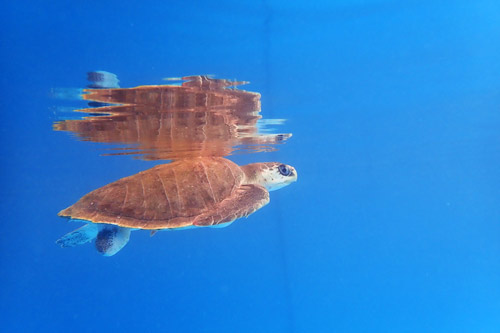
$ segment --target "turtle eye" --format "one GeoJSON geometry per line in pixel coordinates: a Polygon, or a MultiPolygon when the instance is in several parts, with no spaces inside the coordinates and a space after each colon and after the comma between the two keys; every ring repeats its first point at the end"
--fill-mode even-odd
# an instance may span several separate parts
{"type": "Polygon", "coordinates": [[[278,166],[278,169],[281,175],[282,174],[284,176],[289,176],[291,173],[291,169],[285,165],[283,164],[282,164],[278,166]]]}

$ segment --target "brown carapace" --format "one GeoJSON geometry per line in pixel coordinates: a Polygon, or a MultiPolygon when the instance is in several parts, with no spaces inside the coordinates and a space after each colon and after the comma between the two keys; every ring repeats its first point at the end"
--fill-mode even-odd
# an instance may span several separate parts
{"type": "Polygon", "coordinates": [[[229,222],[240,217],[248,215],[269,202],[269,193],[263,186],[252,184],[245,185],[246,176],[238,165],[224,158],[199,158],[179,161],[168,164],[163,164],[131,176],[124,178],[93,191],[83,197],[73,205],[61,211],[58,215],[99,223],[115,224],[124,227],[142,229],[180,228],[195,225],[213,225],[229,222]]]}

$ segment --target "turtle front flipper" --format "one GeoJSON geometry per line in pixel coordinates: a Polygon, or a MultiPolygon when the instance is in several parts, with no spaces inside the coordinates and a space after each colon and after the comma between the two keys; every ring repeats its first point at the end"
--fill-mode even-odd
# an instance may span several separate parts
{"type": "Polygon", "coordinates": [[[212,226],[231,222],[239,218],[247,216],[269,203],[269,192],[263,187],[259,185],[242,185],[233,192],[230,197],[227,198],[215,206],[213,210],[199,216],[194,220],[193,225],[198,226],[212,226]]]}

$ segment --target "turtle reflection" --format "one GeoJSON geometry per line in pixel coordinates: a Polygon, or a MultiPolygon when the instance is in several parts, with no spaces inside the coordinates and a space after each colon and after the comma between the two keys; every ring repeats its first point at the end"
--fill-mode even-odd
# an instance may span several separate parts
{"type": "MultiPolygon", "coordinates": [[[[205,76],[184,77],[185,82],[180,85],[144,86],[126,89],[87,89],[83,98],[94,105],[98,102],[101,107],[78,110],[94,115],[78,120],[64,120],[54,124],[54,130],[74,132],[81,140],[105,143],[128,145],[111,154],[125,154],[136,155],[147,160],[171,160],[202,156],[227,156],[238,150],[249,151],[270,151],[275,150],[274,146],[287,140],[292,134],[264,134],[259,131],[268,123],[260,116],[260,94],[246,91],[227,88],[246,83],[217,79],[212,79],[205,76]]],[[[116,78],[107,80],[97,76],[105,81],[117,82],[116,78]]],[[[102,82],[91,86],[101,86],[102,82]]]]}
{"type": "Polygon", "coordinates": [[[297,180],[297,171],[291,166],[276,162],[256,163],[240,166],[222,157],[232,153],[237,145],[252,145],[260,150],[273,149],[272,145],[285,141],[291,134],[273,134],[263,135],[259,133],[260,94],[227,88],[242,83],[213,79],[203,76],[186,77],[181,85],[145,86],[127,89],[115,88],[106,88],[105,84],[118,85],[118,79],[110,73],[98,72],[90,77],[97,81],[93,86],[100,89],[88,89],[84,98],[99,108],[80,110],[95,115],[79,120],[65,120],[55,124],[54,129],[74,132],[83,140],[108,143],[136,144],[136,150],[128,153],[140,154],[145,159],[169,159],[175,162],[160,165],[132,176],[126,177],[91,192],[58,214],[86,224],[82,227],[61,237],[57,243],[63,247],[71,247],[95,240],[97,250],[107,256],[114,255],[127,244],[132,230],[140,229],[151,230],[152,235],[158,230],[178,229],[207,226],[214,227],[226,226],[238,218],[247,216],[269,203],[269,191],[276,190],[297,180]]]}

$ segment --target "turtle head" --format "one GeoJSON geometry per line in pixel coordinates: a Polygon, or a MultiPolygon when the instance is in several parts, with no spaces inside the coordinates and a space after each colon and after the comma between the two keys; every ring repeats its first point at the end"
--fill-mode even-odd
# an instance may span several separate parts
{"type": "Polygon", "coordinates": [[[246,176],[246,184],[255,184],[263,186],[269,191],[277,190],[297,180],[297,171],[291,166],[277,162],[267,162],[263,163],[255,163],[246,165],[241,167],[246,176]]]}

